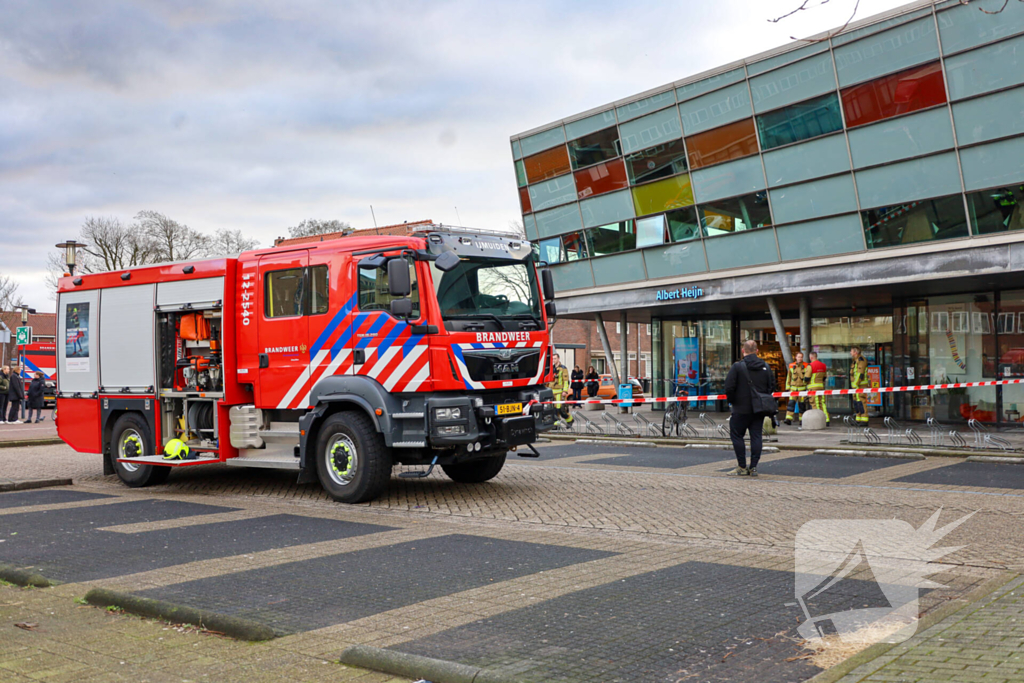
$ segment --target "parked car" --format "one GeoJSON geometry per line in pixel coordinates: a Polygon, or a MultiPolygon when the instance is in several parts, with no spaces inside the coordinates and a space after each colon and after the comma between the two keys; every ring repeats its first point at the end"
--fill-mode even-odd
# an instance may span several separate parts
{"type": "MultiPolygon", "coordinates": [[[[601,374],[600,376],[598,392],[596,398],[609,399],[618,397],[618,388],[610,374],[601,374]]],[[[633,387],[633,397],[643,397],[643,391],[642,386],[638,379],[630,377],[628,381],[633,387]]]]}

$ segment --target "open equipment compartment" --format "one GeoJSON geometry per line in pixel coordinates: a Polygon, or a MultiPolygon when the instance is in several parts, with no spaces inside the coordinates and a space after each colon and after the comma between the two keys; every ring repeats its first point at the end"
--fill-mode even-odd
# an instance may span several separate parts
{"type": "Polygon", "coordinates": [[[219,433],[218,402],[224,397],[223,332],[222,279],[215,278],[220,287],[216,300],[197,300],[211,296],[209,289],[183,302],[180,297],[157,305],[158,391],[161,408],[161,430],[165,442],[176,437],[187,443],[192,454],[204,453],[219,454],[219,433]]]}

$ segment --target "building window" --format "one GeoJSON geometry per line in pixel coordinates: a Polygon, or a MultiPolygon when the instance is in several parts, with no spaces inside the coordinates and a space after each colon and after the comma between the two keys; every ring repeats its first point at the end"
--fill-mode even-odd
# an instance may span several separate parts
{"type": "Polygon", "coordinates": [[[664,215],[659,215],[655,216],[642,218],[636,220],[636,244],[637,248],[641,248],[658,245],[665,243],[666,232],[665,227],[666,222],[664,215]]]}
{"type": "Polygon", "coordinates": [[[568,142],[569,156],[573,170],[581,168],[612,159],[622,155],[616,127],[612,127],[604,130],[598,131],[572,141],[568,142]]]}
{"type": "Polygon", "coordinates": [[[561,240],[557,236],[556,238],[541,240],[535,243],[538,251],[536,256],[539,261],[549,264],[556,264],[562,262],[561,253],[561,240]]]}
{"type": "Polygon", "coordinates": [[[623,161],[619,159],[611,162],[598,164],[576,172],[574,177],[577,194],[577,198],[581,200],[589,197],[627,188],[628,183],[623,161]]]}
{"type": "Polygon", "coordinates": [[[966,237],[968,232],[962,197],[958,194],[939,198],[910,202],[903,204],[868,210],[861,212],[868,248],[893,246],[928,241],[966,237]]]}
{"type": "Polygon", "coordinates": [[[696,238],[700,236],[700,225],[696,207],[691,206],[671,211],[665,214],[667,220],[669,236],[670,241],[675,242],[685,241],[696,238]]]}
{"type": "Polygon", "coordinates": [[[585,238],[582,231],[566,234],[561,237],[563,250],[563,260],[569,262],[580,260],[588,257],[585,238]]]}
{"type": "Polygon", "coordinates": [[[999,188],[968,194],[968,200],[971,216],[971,222],[977,234],[984,234],[1023,229],[1024,225],[1024,184],[1012,187],[999,188]]]}
{"type": "Polygon", "coordinates": [[[521,188],[527,186],[527,179],[524,165],[522,160],[515,161],[515,165],[517,181],[517,185],[521,188]]]}
{"type": "Polygon", "coordinates": [[[636,238],[634,220],[626,220],[586,230],[590,254],[594,257],[636,249],[636,238]]]}
{"type": "Polygon", "coordinates": [[[605,360],[603,357],[595,356],[591,358],[591,363],[594,367],[595,371],[599,374],[605,374],[605,360]]]}
{"type": "Polygon", "coordinates": [[[532,206],[528,189],[529,188],[523,187],[519,189],[519,193],[521,204],[523,214],[532,213],[532,206]]]}
{"type": "Polygon", "coordinates": [[[766,192],[752,194],[710,202],[700,207],[700,217],[704,236],[710,236],[738,232],[771,225],[771,219],[766,192]]]}
{"type": "Polygon", "coordinates": [[[535,183],[562,175],[570,171],[570,164],[567,151],[564,145],[559,145],[558,147],[527,157],[523,160],[527,178],[530,183],[535,183]]]}
{"type": "Polygon", "coordinates": [[[757,153],[757,140],[753,119],[746,118],[739,121],[685,138],[689,157],[689,164],[692,169],[698,169],[709,165],[752,155],[757,153]]]}
{"type": "Polygon", "coordinates": [[[630,182],[634,185],[679,174],[688,170],[683,140],[674,140],[669,142],[637,152],[626,157],[626,167],[630,182]]]}
{"type": "Polygon", "coordinates": [[[694,198],[690,176],[685,175],[675,176],[632,188],[634,208],[637,216],[663,212],[675,208],[694,205],[694,198]]]}
{"type": "MultiPolygon", "coordinates": [[[[358,283],[359,311],[390,311],[390,304],[393,298],[389,291],[387,269],[386,263],[381,267],[374,269],[358,269],[358,283]]],[[[411,318],[419,318],[419,296],[415,265],[410,259],[406,259],[409,265],[411,284],[411,292],[410,297],[413,307],[411,318]]]]}
{"type": "Polygon", "coordinates": [[[838,98],[834,92],[808,101],[792,105],[757,116],[757,125],[760,135],[762,149],[766,150],[831,133],[843,129],[838,98]]]}
{"type": "Polygon", "coordinates": [[[842,90],[842,101],[847,127],[854,127],[941,104],[947,102],[941,66],[937,61],[842,90]]]}

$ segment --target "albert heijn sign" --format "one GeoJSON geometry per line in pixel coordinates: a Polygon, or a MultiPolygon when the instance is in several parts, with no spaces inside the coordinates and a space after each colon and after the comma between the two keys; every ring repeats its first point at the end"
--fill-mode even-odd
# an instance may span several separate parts
{"type": "Polygon", "coordinates": [[[656,290],[655,301],[671,301],[675,300],[698,299],[704,297],[704,291],[701,287],[695,286],[689,287],[680,287],[669,289],[662,289],[656,290]]]}

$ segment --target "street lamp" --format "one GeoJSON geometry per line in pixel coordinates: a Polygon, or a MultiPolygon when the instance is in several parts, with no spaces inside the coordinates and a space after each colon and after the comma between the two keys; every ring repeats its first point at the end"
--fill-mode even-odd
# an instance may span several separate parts
{"type": "Polygon", "coordinates": [[[88,245],[84,243],[80,243],[74,240],[68,240],[68,241],[55,245],[58,248],[65,250],[65,263],[68,269],[69,275],[73,275],[76,262],[76,253],[79,248],[85,249],[88,245]]]}
{"type": "MultiPolygon", "coordinates": [[[[28,327],[29,313],[36,314],[36,309],[23,304],[16,307],[21,310],[21,317],[22,327],[28,327]]],[[[21,351],[21,356],[19,359],[19,370],[17,379],[24,383],[25,375],[24,363],[25,349],[25,344],[20,345],[21,351]]],[[[23,398],[20,408],[21,412],[21,417],[25,419],[26,402],[23,398]]]]}

